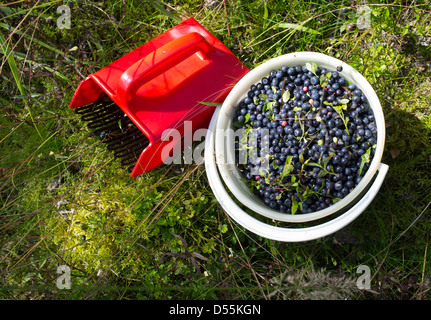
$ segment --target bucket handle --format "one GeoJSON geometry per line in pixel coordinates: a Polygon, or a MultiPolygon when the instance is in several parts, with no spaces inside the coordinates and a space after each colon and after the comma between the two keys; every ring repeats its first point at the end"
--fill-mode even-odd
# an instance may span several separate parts
{"type": "Polygon", "coordinates": [[[120,79],[116,95],[120,105],[126,107],[130,96],[136,93],[137,89],[144,84],[159,75],[165,72],[181,62],[193,54],[198,53],[202,61],[206,60],[214,49],[206,39],[200,34],[196,32],[192,32],[171,41],[155,50],[135,63],[124,72],[120,79]]]}

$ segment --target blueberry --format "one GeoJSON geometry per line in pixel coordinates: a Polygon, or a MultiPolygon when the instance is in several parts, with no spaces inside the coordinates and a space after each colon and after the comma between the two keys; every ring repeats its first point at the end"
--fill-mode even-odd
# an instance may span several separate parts
{"type": "MultiPolygon", "coordinates": [[[[256,128],[258,128],[262,126],[262,122],[258,120],[255,120],[253,123],[253,127],[256,128]]],[[[245,121],[245,117],[243,121],[238,120],[241,122],[244,122],[245,121]]],[[[244,116],[239,116],[242,117],[244,116]]]]}
{"type": "Polygon", "coordinates": [[[309,111],[311,107],[309,103],[307,101],[305,104],[304,102],[301,106],[302,110],[307,111],[309,111]]]}
{"type": "Polygon", "coordinates": [[[348,85],[348,90],[353,91],[356,89],[356,85],[353,83],[352,83],[348,85]]]}
{"type": "Polygon", "coordinates": [[[355,89],[353,92],[353,94],[357,96],[361,96],[362,95],[362,91],[359,89],[355,89]]]}
{"type": "Polygon", "coordinates": [[[288,67],[287,74],[291,76],[295,76],[297,73],[296,69],[291,67],[289,69],[288,67]]]}
{"type": "Polygon", "coordinates": [[[361,101],[361,97],[358,95],[354,95],[352,99],[352,102],[356,103],[360,103],[361,101]]]}

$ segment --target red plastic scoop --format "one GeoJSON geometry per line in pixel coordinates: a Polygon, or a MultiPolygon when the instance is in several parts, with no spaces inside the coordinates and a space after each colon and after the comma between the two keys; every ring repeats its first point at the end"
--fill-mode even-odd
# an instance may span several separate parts
{"type": "MultiPolygon", "coordinates": [[[[184,121],[192,121],[193,131],[208,127],[214,108],[198,102],[222,102],[235,84],[240,79],[249,71],[225,46],[194,19],[190,18],[181,23],[97,72],[90,75],[80,83],[70,104],[70,108],[78,108],[75,112],[82,115],[82,120],[90,122],[88,126],[108,144],[108,149],[115,151],[114,156],[122,159],[122,164],[128,166],[132,176],[137,176],[155,168],[164,162],[162,150],[168,143],[171,148],[176,143],[183,143],[179,141],[162,141],[162,133],[167,129],[176,129],[184,136],[184,121]]],[[[181,151],[187,145],[182,145],[181,151]]]]}

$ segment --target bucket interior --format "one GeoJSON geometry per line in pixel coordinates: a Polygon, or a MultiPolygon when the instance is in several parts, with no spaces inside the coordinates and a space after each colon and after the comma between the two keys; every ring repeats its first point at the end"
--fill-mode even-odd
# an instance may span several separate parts
{"type": "Polygon", "coordinates": [[[309,54],[296,53],[278,57],[265,63],[253,70],[241,80],[226,99],[217,122],[216,140],[215,145],[217,166],[227,187],[239,202],[252,212],[276,221],[301,223],[320,219],[344,212],[362,197],[376,175],[380,163],[384,145],[385,131],[383,113],[378,99],[374,91],[367,81],[355,70],[341,61],[321,54],[309,54]],[[310,213],[286,214],[271,209],[263,203],[263,200],[251,192],[249,188],[243,180],[244,178],[235,164],[235,153],[229,146],[234,137],[232,132],[236,129],[233,122],[233,115],[240,103],[246,96],[251,85],[255,84],[268,75],[271,70],[280,68],[284,65],[289,67],[299,64],[304,64],[309,61],[315,61],[319,66],[331,70],[335,70],[336,66],[342,64],[344,68],[343,77],[348,81],[355,83],[364,92],[376,118],[377,126],[377,146],[375,154],[368,170],[362,180],[348,195],[338,202],[322,210],[310,213]],[[217,134],[218,129],[231,128],[227,133],[222,132],[217,134]]]}

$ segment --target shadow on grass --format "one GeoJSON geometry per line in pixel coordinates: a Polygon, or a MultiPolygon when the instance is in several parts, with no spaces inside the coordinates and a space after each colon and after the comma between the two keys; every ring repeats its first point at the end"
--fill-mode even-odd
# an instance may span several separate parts
{"type": "Polygon", "coordinates": [[[351,249],[351,259],[356,259],[358,265],[365,264],[374,270],[372,282],[374,285],[372,289],[380,294],[373,294],[373,298],[424,298],[428,295],[426,285],[427,281],[426,254],[431,226],[430,212],[431,194],[431,132],[425,123],[409,112],[393,109],[385,113],[387,130],[385,150],[382,161],[389,166],[389,170],[382,186],[375,199],[363,214],[348,227],[333,235],[340,245],[348,244],[351,249]]]}

